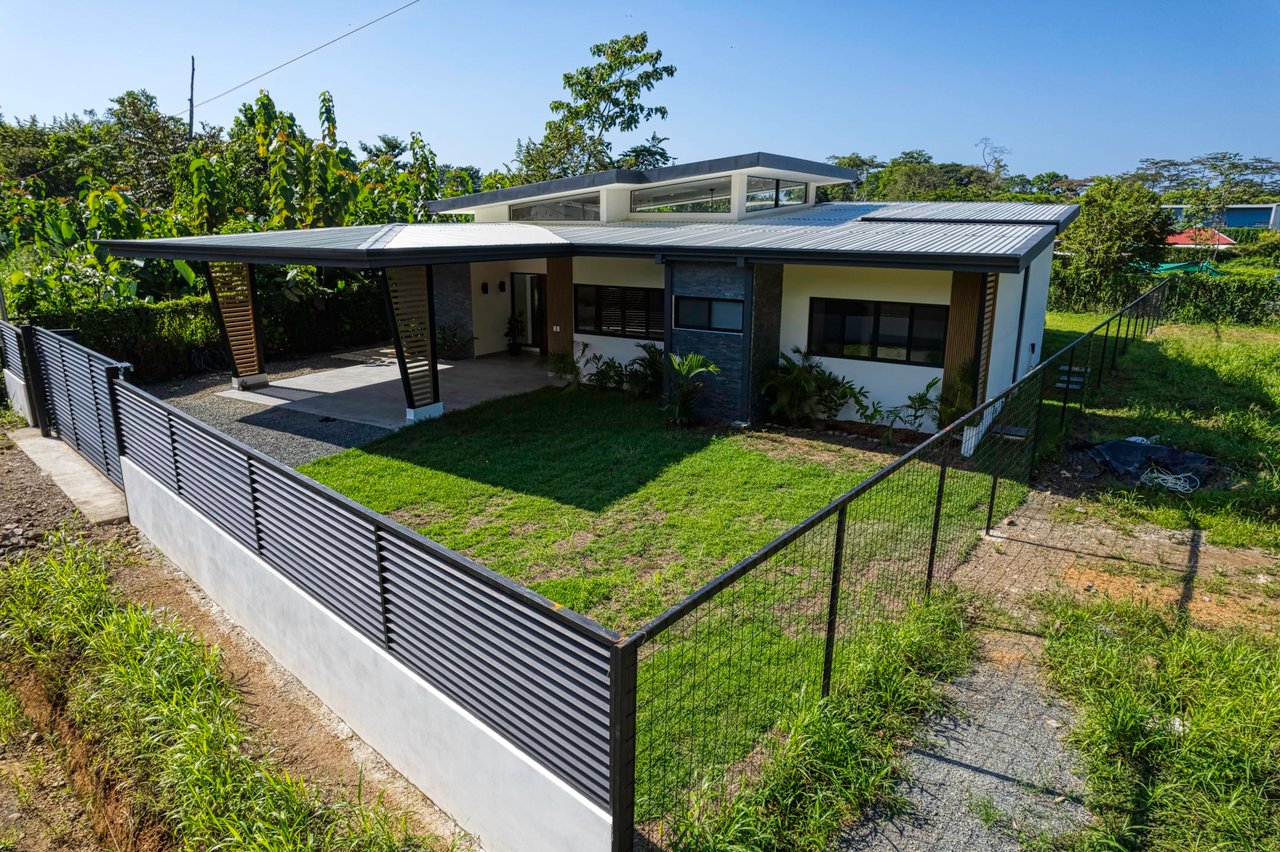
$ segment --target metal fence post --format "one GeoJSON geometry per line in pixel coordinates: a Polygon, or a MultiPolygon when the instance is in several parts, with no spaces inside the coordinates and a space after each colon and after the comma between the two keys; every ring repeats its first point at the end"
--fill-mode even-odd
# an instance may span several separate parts
{"type": "Polygon", "coordinates": [[[29,401],[39,429],[43,437],[51,437],[51,427],[43,372],[37,350],[35,338],[35,327],[28,325],[19,327],[29,391],[29,401]]]}
{"type": "Polygon", "coordinates": [[[1069,360],[1063,383],[1063,387],[1062,408],[1060,414],[1060,421],[1059,428],[1061,433],[1065,428],[1065,420],[1067,408],[1069,401],[1069,396],[1074,380],[1074,362],[1076,345],[1071,345],[1069,352],[1069,360]]]}
{"type": "Polygon", "coordinates": [[[121,377],[122,368],[129,368],[128,364],[107,365],[104,369],[107,391],[107,398],[111,427],[114,434],[114,448],[119,458],[124,458],[125,450],[120,421],[120,417],[116,383],[121,377]]]}
{"type": "Polygon", "coordinates": [[[1001,421],[996,433],[996,442],[991,488],[988,503],[988,509],[986,521],[986,534],[990,536],[994,518],[994,511],[1001,468],[1004,458],[1004,444],[1009,439],[1006,435],[1009,411],[1012,409],[1014,393],[1010,393],[1003,405],[1000,413],[1001,421]]]}
{"type": "Polygon", "coordinates": [[[925,598],[930,595],[933,583],[938,540],[946,477],[948,449],[944,449],[939,465],[939,477],[932,524],[930,547],[928,561],[925,585],[925,598]]]}
{"type": "Polygon", "coordinates": [[[1095,386],[1100,388],[1102,381],[1102,374],[1104,370],[1106,361],[1107,347],[1110,337],[1110,331],[1112,319],[1108,318],[1107,322],[1104,328],[1104,337],[1097,372],[1095,386]]]}
{"type": "Polygon", "coordinates": [[[833,559],[824,655],[821,696],[825,698],[829,695],[834,656],[835,636],[837,626],[846,529],[847,503],[840,506],[837,514],[835,544],[833,559]]]}
{"type": "Polygon", "coordinates": [[[611,654],[610,675],[610,806],[612,830],[612,852],[633,852],[635,845],[635,771],[638,655],[639,642],[633,637],[612,646],[611,654]]]}

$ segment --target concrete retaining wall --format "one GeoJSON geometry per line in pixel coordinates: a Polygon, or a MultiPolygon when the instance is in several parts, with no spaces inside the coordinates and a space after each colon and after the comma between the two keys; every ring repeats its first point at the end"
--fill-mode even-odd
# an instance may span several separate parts
{"type": "Polygon", "coordinates": [[[503,740],[476,719],[331,614],[127,458],[122,463],[131,522],[235,620],[369,744],[480,841],[488,852],[563,850],[567,852],[604,852],[611,844],[609,816],[503,740]]]}
{"type": "Polygon", "coordinates": [[[26,383],[21,376],[5,368],[3,371],[4,383],[10,406],[16,411],[21,414],[29,425],[35,425],[35,420],[29,406],[26,383]]]}

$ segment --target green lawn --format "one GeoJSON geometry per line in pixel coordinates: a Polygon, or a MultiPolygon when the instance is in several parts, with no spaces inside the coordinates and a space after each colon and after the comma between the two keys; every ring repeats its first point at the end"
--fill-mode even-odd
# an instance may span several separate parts
{"type": "MultiPolygon", "coordinates": [[[[1132,342],[1120,371],[1105,378],[1102,388],[1091,396],[1088,416],[1076,420],[1077,436],[1093,442],[1136,435],[1159,438],[1161,443],[1211,455],[1230,466],[1230,476],[1187,497],[1119,486],[1105,487],[1092,496],[1116,519],[1148,522],[1174,529],[1199,528],[1206,531],[1211,542],[1227,546],[1256,546],[1280,550],[1280,328],[1201,325],[1164,325],[1149,339],[1132,342]]],[[[1097,316],[1055,313],[1048,316],[1045,350],[1097,323],[1097,316]]]]}
{"type": "Polygon", "coordinates": [[[369,445],[319,460],[302,471],[369,507],[390,516],[573,609],[621,630],[636,627],[819,509],[884,464],[891,456],[774,434],[672,429],[658,404],[617,394],[549,389],[489,403],[410,428],[369,445]]]}

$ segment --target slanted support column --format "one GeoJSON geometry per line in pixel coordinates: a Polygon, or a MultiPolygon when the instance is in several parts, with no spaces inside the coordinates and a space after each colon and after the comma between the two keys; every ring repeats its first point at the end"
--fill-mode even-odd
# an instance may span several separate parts
{"type": "Polygon", "coordinates": [[[440,398],[435,334],[434,303],[431,268],[426,266],[384,268],[383,282],[400,372],[406,400],[406,419],[411,422],[440,416],[444,409],[440,398]]]}
{"type": "Polygon", "coordinates": [[[238,390],[267,385],[260,327],[254,296],[254,271],[247,263],[212,262],[207,264],[207,279],[214,312],[231,359],[232,386],[238,390]]]}

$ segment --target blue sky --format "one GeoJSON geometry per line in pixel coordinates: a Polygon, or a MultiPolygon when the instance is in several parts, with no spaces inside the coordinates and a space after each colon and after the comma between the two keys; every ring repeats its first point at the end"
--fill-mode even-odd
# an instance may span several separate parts
{"type": "MultiPolygon", "coordinates": [[[[1184,157],[1219,149],[1280,158],[1279,57],[1280,3],[1126,2],[845,2],[529,2],[423,2],[198,111],[196,119],[227,125],[237,106],[263,87],[314,130],[317,94],[327,88],[336,97],[340,135],[349,142],[419,129],[443,161],[494,167],[509,159],[516,138],[540,133],[563,72],[589,62],[588,44],[643,29],[679,72],[652,95],[670,109],[670,119],[655,126],[681,161],[760,150],[816,159],[852,151],[888,157],[908,148],[924,148],[941,160],[977,161],[976,140],[986,135],[1011,150],[1010,167],[1029,174],[1052,169],[1079,176],[1130,169],[1141,156],[1184,157]]],[[[156,2],[63,2],[54,7],[24,0],[0,0],[0,110],[7,118],[106,108],[109,98],[128,88],[148,88],[166,111],[185,112],[189,54],[197,55],[197,102],[402,4],[405,0],[156,2]]]]}

